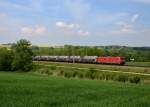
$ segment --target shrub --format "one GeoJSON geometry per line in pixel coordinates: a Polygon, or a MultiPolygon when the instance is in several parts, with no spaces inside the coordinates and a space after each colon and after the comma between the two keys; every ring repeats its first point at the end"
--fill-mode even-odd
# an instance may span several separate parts
{"type": "Polygon", "coordinates": [[[62,70],[56,74],[59,76],[64,76],[64,71],[62,70]]]}
{"type": "Polygon", "coordinates": [[[97,73],[97,75],[95,74],[96,75],[96,79],[101,80],[105,79],[102,77],[104,77],[102,73],[97,73]]]}
{"type": "Polygon", "coordinates": [[[44,74],[48,74],[49,72],[50,71],[46,68],[42,68],[38,70],[39,73],[44,74]]]}
{"type": "Polygon", "coordinates": [[[56,70],[56,66],[51,66],[50,69],[52,70],[56,70]]]}
{"type": "Polygon", "coordinates": [[[91,68],[88,70],[92,73],[94,73],[98,71],[93,68],[91,68]]]}
{"type": "Polygon", "coordinates": [[[99,79],[100,73],[98,72],[94,72],[92,75],[94,79],[99,79]]]}
{"type": "Polygon", "coordinates": [[[96,70],[92,68],[90,68],[89,71],[88,70],[85,74],[85,77],[91,79],[95,79],[96,77],[96,75],[95,75],[97,71],[98,70],[96,70]]]}
{"type": "Polygon", "coordinates": [[[78,73],[77,71],[74,71],[72,75],[72,77],[76,77],[78,73]]]}
{"type": "Polygon", "coordinates": [[[133,76],[135,77],[132,77],[129,79],[130,83],[137,83],[135,84],[140,83],[141,79],[141,78],[137,76],[133,76]]]}
{"type": "Polygon", "coordinates": [[[79,77],[80,79],[84,78],[84,74],[81,72],[77,72],[78,79],[79,77]]]}
{"type": "Polygon", "coordinates": [[[115,80],[119,81],[120,82],[124,82],[128,81],[128,77],[124,75],[119,75],[117,76],[116,76],[115,80]]]}
{"type": "Polygon", "coordinates": [[[64,73],[64,77],[69,78],[73,77],[73,72],[65,71],[64,73]]]}
{"type": "Polygon", "coordinates": [[[28,71],[32,69],[33,67],[32,61],[32,57],[33,53],[30,46],[31,46],[31,43],[28,41],[23,39],[17,42],[17,43],[12,46],[13,53],[14,55],[13,60],[11,65],[11,69],[13,70],[17,70],[28,71]]]}
{"type": "Polygon", "coordinates": [[[104,74],[105,76],[105,80],[114,80],[114,75],[113,74],[109,74],[108,73],[104,74]]]}
{"type": "Polygon", "coordinates": [[[91,79],[93,79],[93,73],[91,71],[87,71],[85,74],[85,77],[91,79]]]}
{"type": "Polygon", "coordinates": [[[46,74],[50,75],[53,75],[53,72],[50,71],[46,74]]]}

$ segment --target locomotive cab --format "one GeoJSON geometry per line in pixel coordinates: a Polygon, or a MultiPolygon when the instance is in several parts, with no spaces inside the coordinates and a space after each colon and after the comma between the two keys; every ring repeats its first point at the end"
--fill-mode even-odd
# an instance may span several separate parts
{"type": "Polygon", "coordinates": [[[125,58],[121,57],[120,58],[120,62],[119,60],[120,63],[118,64],[124,65],[125,63],[125,58]]]}

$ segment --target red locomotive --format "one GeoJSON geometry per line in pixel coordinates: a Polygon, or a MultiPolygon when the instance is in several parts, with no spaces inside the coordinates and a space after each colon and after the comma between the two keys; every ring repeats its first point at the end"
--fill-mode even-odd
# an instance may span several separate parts
{"type": "Polygon", "coordinates": [[[125,64],[125,59],[121,57],[99,57],[96,59],[96,63],[109,64],[117,64],[121,65],[125,64]]]}

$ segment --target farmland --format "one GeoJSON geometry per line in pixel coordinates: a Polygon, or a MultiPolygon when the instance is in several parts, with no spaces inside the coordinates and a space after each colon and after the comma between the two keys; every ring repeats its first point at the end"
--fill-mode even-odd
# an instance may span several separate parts
{"type": "Polygon", "coordinates": [[[138,84],[122,83],[110,81],[87,80],[75,79],[67,79],[60,77],[52,77],[41,75],[34,74],[30,72],[28,73],[18,73],[4,72],[0,72],[0,98],[1,98],[0,102],[0,106],[3,107],[100,107],[98,106],[105,107],[149,107],[150,103],[149,98],[150,100],[150,85],[146,84],[138,84]]]}
{"type": "MultiPolygon", "coordinates": [[[[149,74],[150,73],[150,69],[149,65],[148,67],[139,67],[137,66],[139,65],[135,65],[138,67],[127,66],[110,65],[100,64],[86,64],[74,63],[70,63],[56,62],[45,62],[39,61],[41,62],[34,62],[37,64],[44,65],[55,66],[59,66],[72,67],[85,69],[83,68],[87,69],[85,68],[91,68],[105,70],[122,71],[120,72],[132,72],[141,73],[145,73],[149,74]]],[[[143,63],[145,63],[144,61],[143,63]]]]}
{"type": "Polygon", "coordinates": [[[150,67],[150,62],[127,62],[126,65],[133,66],[137,66],[146,67],[150,67]]]}
{"type": "Polygon", "coordinates": [[[5,48],[1,48],[0,53],[0,107],[100,107],[98,106],[107,107],[149,107],[150,103],[149,99],[150,99],[150,66],[145,67],[131,66],[106,65],[98,64],[89,64],[75,63],[53,62],[33,62],[32,59],[33,54],[31,49],[30,42],[22,39],[12,46],[11,50],[5,48]]]}

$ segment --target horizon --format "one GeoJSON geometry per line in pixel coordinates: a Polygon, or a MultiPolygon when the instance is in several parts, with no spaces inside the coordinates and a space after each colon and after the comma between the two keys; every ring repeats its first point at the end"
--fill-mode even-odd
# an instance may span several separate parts
{"type": "Polygon", "coordinates": [[[47,0],[28,0],[24,1],[16,0],[0,0],[0,44],[13,43],[23,38],[28,40],[34,45],[51,45],[62,46],[67,44],[81,46],[118,46],[141,47],[150,47],[150,13],[149,15],[150,9],[150,0],[112,0],[114,1],[106,0],[97,0],[93,1],[89,0],[57,0],[53,1],[47,0]]]}
{"type": "MultiPolygon", "coordinates": [[[[141,48],[143,47],[146,48],[150,48],[150,46],[134,46],[120,45],[84,45],[70,44],[62,44],[64,45],[58,44],[33,44],[31,43],[32,46],[45,47],[64,47],[66,45],[77,46],[90,47],[107,47],[111,46],[115,47],[119,46],[117,47],[132,47],[130,48],[134,47],[141,48]]],[[[16,42],[12,43],[3,43],[5,44],[1,43],[0,42],[0,46],[4,46],[13,44],[16,42]]]]}

